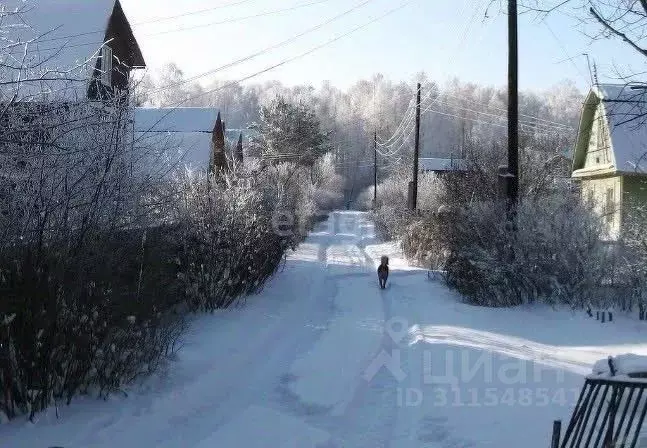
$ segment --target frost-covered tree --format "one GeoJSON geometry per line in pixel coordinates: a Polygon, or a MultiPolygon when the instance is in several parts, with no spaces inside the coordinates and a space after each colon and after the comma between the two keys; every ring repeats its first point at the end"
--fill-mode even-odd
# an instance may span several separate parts
{"type": "Polygon", "coordinates": [[[312,165],[316,159],[326,153],[330,148],[327,135],[322,131],[320,122],[312,109],[302,102],[292,103],[279,95],[267,105],[261,107],[259,123],[252,124],[251,128],[258,133],[258,137],[252,138],[251,149],[268,161],[291,161],[303,165],[312,165]]]}

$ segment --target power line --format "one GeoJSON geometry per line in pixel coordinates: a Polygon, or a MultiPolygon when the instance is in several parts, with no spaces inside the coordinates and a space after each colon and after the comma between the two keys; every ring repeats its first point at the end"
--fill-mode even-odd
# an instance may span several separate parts
{"type": "Polygon", "coordinates": [[[258,0],[242,0],[210,8],[192,11],[176,15],[153,19],[132,24],[133,26],[137,26],[165,21],[173,20],[178,18],[190,16],[227,8],[237,6],[248,3],[253,2],[258,0]]]}
{"type": "MultiPolygon", "coordinates": [[[[466,117],[458,115],[431,109],[428,109],[424,112],[430,112],[441,115],[458,118],[476,122],[478,123],[485,124],[497,127],[507,128],[507,125],[505,124],[494,123],[483,120],[475,119],[477,118],[466,117]]],[[[523,123],[521,125],[522,129],[525,127],[531,127],[527,124],[523,123]]],[[[545,133],[544,131],[539,133],[545,133]]]]}
{"type": "MultiPolygon", "coordinates": [[[[158,33],[146,34],[140,36],[152,38],[162,35],[219,25],[234,23],[254,18],[263,17],[288,12],[307,7],[332,1],[333,0],[317,0],[317,1],[295,5],[290,7],[268,11],[261,13],[233,18],[190,27],[186,27],[163,31],[158,33]]],[[[245,0],[234,4],[222,5],[219,7],[179,14],[179,15],[155,19],[145,22],[141,22],[135,25],[146,24],[188,16],[223,8],[227,6],[235,6],[253,0],[245,0]]],[[[38,43],[52,42],[105,33],[105,30],[98,30],[88,32],[56,37],[45,39],[39,39],[38,43]]],[[[92,42],[88,42],[65,45],[62,47],[57,47],[42,49],[38,51],[47,51],[58,50],[62,48],[72,48],[85,46],[102,45],[106,43],[102,41],[96,41],[92,42]]]]}
{"type": "Polygon", "coordinates": [[[332,0],[318,0],[313,2],[296,5],[291,7],[274,10],[247,16],[230,19],[193,26],[174,29],[172,30],[167,30],[150,34],[143,34],[144,37],[153,37],[173,33],[188,31],[218,25],[233,23],[250,19],[288,12],[303,8],[329,2],[332,0]]]}
{"type": "Polygon", "coordinates": [[[248,80],[273,70],[289,63],[307,56],[358,31],[359,31],[384,18],[404,8],[415,0],[408,0],[395,8],[391,9],[375,18],[344,33],[295,56],[285,59],[278,63],[256,72],[241,79],[213,89],[203,92],[199,94],[180,101],[179,104],[189,101],[225,88],[232,85],[248,80]]]}
{"type": "MultiPolygon", "coordinates": [[[[388,147],[392,148],[398,141],[400,137],[405,137],[406,132],[410,132],[414,129],[407,131],[405,130],[413,123],[413,119],[415,116],[415,108],[410,108],[405,114],[405,116],[396,130],[390,139],[386,141],[380,143],[379,146],[384,147],[388,147]],[[393,143],[390,144],[388,143],[393,140],[393,143]]],[[[423,102],[428,100],[433,94],[433,84],[426,82],[428,83],[424,86],[427,92],[422,100],[423,102]]],[[[416,100],[416,93],[414,96],[410,105],[416,100]]]]}
{"type": "Polygon", "coordinates": [[[285,59],[278,63],[239,79],[210,90],[200,93],[200,94],[188,97],[174,104],[171,104],[172,108],[150,127],[149,131],[153,129],[155,126],[183,104],[187,102],[240,83],[256,77],[309,55],[329,45],[353,34],[389,16],[411,4],[414,0],[408,0],[396,7],[391,9],[380,15],[340,35],[295,56],[285,59]]]}
{"type": "Polygon", "coordinates": [[[155,93],[179,86],[216,73],[239,64],[253,59],[269,51],[282,47],[291,43],[306,35],[324,27],[337,20],[348,15],[375,0],[365,0],[349,9],[319,24],[289,38],[277,43],[264,48],[256,52],[242,58],[238,59],[216,68],[173,84],[143,92],[146,93],[155,93]]]}
{"type": "MultiPolygon", "coordinates": [[[[259,17],[282,13],[291,11],[305,7],[327,2],[332,0],[316,0],[318,1],[294,5],[291,7],[283,8],[246,16],[236,17],[208,24],[199,25],[198,27],[202,27],[214,25],[233,23],[259,17]]],[[[204,14],[204,13],[240,5],[258,0],[241,0],[239,1],[214,7],[186,12],[171,16],[156,18],[132,24],[133,27],[161,22],[194,15],[204,14]]],[[[63,40],[73,38],[105,33],[105,30],[96,30],[87,32],[55,37],[41,40],[39,42],[47,42],[63,40]]],[[[167,31],[163,33],[168,33],[185,30],[185,28],[178,28],[180,29],[167,31]]]]}
{"type": "Polygon", "coordinates": [[[565,55],[566,55],[580,76],[587,82],[589,81],[581,70],[570,56],[568,51],[565,46],[559,38],[554,32],[546,20],[542,21],[552,36],[556,41],[565,55]]]}
{"type": "MultiPolygon", "coordinates": [[[[478,114],[487,115],[496,118],[506,119],[506,116],[471,109],[464,106],[450,104],[447,100],[443,101],[441,98],[445,97],[468,101],[476,105],[481,105],[488,108],[504,111],[507,110],[502,108],[472,101],[452,94],[444,93],[438,95],[435,99],[426,105],[427,109],[434,104],[438,102],[443,103],[450,107],[478,114]]],[[[534,119],[535,123],[524,121],[520,122],[528,127],[534,127],[540,130],[565,131],[574,129],[572,127],[561,123],[526,114],[519,114],[522,116],[534,119]]],[[[411,127],[413,114],[407,114],[401,123],[402,133],[391,137],[395,140],[391,145],[380,144],[381,147],[386,147],[393,148],[401,138],[405,139],[395,151],[390,151],[390,154],[386,154],[380,151],[380,154],[390,158],[406,145],[407,141],[407,134],[414,129],[411,127]]],[[[426,102],[430,97],[429,93],[422,102],[426,102]]]]}
{"type": "MultiPolygon", "coordinates": [[[[381,154],[387,157],[391,157],[395,155],[406,145],[407,141],[406,139],[412,137],[409,135],[414,129],[413,124],[414,126],[415,109],[412,109],[412,112],[408,116],[408,117],[401,122],[401,125],[404,125],[400,134],[396,136],[397,138],[391,144],[387,145],[382,144],[381,146],[392,149],[398,142],[401,138],[403,140],[399,147],[395,151],[391,151],[389,155],[381,154]]],[[[433,94],[433,84],[427,82],[425,86],[424,86],[427,92],[426,96],[420,101],[424,102],[430,99],[433,94]]]]}
{"type": "MultiPolygon", "coordinates": [[[[480,9],[482,0],[479,0],[465,27],[463,30],[463,35],[461,40],[457,44],[455,50],[450,54],[455,54],[463,51],[465,43],[467,42],[467,36],[480,9]]],[[[414,112],[414,108],[413,106],[415,98],[412,98],[405,116],[391,138],[386,142],[382,142],[382,146],[394,140],[398,135],[403,124],[406,120],[410,122],[413,120],[414,112]]],[[[428,84],[427,89],[432,90],[428,84]]],[[[395,141],[400,139],[396,138],[395,141]]]]}
{"type": "MultiPolygon", "coordinates": [[[[475,101],[471,99],[447,93],[443,93],[444,96],[455,99],[469,102],[475,105],[479,105],[488,108],[502,111],[507,112],[507,109],[500,107],[475,101]]],[[[569,130],[573,130],[572,126],[562,123],[546,119],[541,118],[533,115],[525,114],[518,114],[524,117],[529,118],[549,124],[554,125],[557,127],[562,127],[569,130]]]]}
{"type": "MultiPolygon", "coordinates": [[[[501,125],[494,123],[472,118],[465,116],[448,113],[434,110],[430,109],[435,103],[434,101],[424,109],[423,114],[429,111],[439,114],[464,119],[481,123],[488,124],[496,126],[507,127],[506,125],[501,124],[501,125]]],[[[508,118],[504,115],[499,115],[476,111],[476,110],[466,108],[459,106],[455,106],[450,104],[449,106],[459,109],[477,113],[486,115],[495,118],[499,118],[503,119],[508,118]]],[[[527,128],[532,128],[536,126],[536,123],[531,123],[524,121],[520,121],[521,125],[527,128]]],[[[558,128],[547,128],[543,129],[541,128],[537,129],[536,130],[542,131],[539,133],[545,133],[550,130],[563,130],[558,128]]],[[[446,102],[438,101],[442,103],[447,104],[446,102]]]]}
{"type": "MultiPolygon", "coordinates": [[[[438,100],[438,102],[446,105],[449,107],[482,115],[491,116],[491,117],[504,119],[508,116],[505,115],[491,113],[468,108],[463,106],[452,104],[447,101],[438,100]]],[[[523,124],[530,126],[534,126],[538,128],[549,130],[556,130],[563,131],[572,129],[573,128],[568,128],[562,125],[557,126],[539,122],[519,121],[523,124]]]]}
{"type": "MultiPolygon", "coordinates": [[[[447,112],[431,109],[437,102],[445,103],[437,99],[442,95],[439,95],[435,100],[426,105],[424,110],[420,114],[424,114],[428,112],[444,116],[457,118],[497,127],[507,128],[507,125],[465,116],[458,115],[447,112]]],[[[535,124],[522,121],[520,124],[522,129],[529,129],[544,134],[551,130],[564,130],[559,128],[533,128],[535,124]]],[[[379,150],[378,151],[379,154],[385,157],[390,158],[398,155],[400,151],[411,142],[405,139],[396,150],[389,153],[385,153],[379,150]]],[[[502,115],[490,114],[485,112],[481,112],[470,109],[467,109],[472,112],[481,113],[496,118],[506,119],[506,116],[502,115]]],[[[459,109],[465,109],[459,106],[454,106],[450,105],[450,107],[455,107],[459,109]]]]}

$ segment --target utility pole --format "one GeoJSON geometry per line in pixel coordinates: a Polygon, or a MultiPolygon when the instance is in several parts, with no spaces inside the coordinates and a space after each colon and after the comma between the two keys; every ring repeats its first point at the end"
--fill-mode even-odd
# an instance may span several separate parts
{"type": "Polygon", "coordinates": [[[377,199],[377,133],[375,130],[374,135],[374,167],[374,195],[373,202],[374,206],[375,206],[377,199]]]}
{"type": "Polygon", "coordinates": [[[418,82],[417,87],[416,119],[416,127],[413,169],[413,179],[411,189],[411,209],[415,210],[417,207],[418,173],[419,165],[420,135],[420,126],[421,104],[421,84],[418,82]]]}
{"type": "Polygon", "coordinates": [[[508,207],[513,211],[518,201],[519,176],[518,167],[518,148],[519,144],[518,135],[519,118],[518,103],[518,25],[517,0],[508,0],[508,37],[509,49],[508,72],[508,156],[507,179],[507,189],[508,207]]]}

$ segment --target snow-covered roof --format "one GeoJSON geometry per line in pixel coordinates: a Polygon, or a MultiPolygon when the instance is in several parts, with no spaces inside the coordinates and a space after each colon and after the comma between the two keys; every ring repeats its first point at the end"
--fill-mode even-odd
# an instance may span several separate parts
{"type": "MultiPolygon", "coordinates": [[[[46,70],[71,71],[70,76],[76,79],[82,79],[88,76],[95,67],[96,59],[104,42],[113,11],[123,12],[118,0],[5,0],[0,3],[0,10],[7,16],[3,18],[2,26],[9,30],[8,35],[12,40],[24,43],[30,42],[27,46],[27,65],[38,65],[38,73],[46,70]]],[[[25,45],[18,45],[11,54],[15,61],[21,60],[25,45]]],[[[88,86],[81,85],[77,88],[83,96],[88,86]]],[[[132,43],[132,35],[118,37],[132,43]]],[[[59,85],[44,89],[56,90],[59,85]]],[[[142,57],[137,47],[137,58],[142,57]]],[[[132,31],[127,27],[128,34],[132,31]]],[[[26,94],[34,93],[29,90],[26,94]]],[[[24,88],[30,90],[29,86],[24,88]]]]}
{"type": "Polygon", "coordinates": [[[142,132],[152,131],[157,132],[213,132],[219,110],[215,108],[186,107],[184,108],[136,108],[135,113],[135,130],[142,132]]]}
{"type": "MultiPolygon", "coordinates": [[[[186,133],[212,133],[214,129],[219,110],[215,108],[187,107],[175,108],[155,108],[146,107],[135,109],[135,132],[163,132],[186,133]]],[[[247,138],[258,133],[248,129],[232,128],[225,127],[225,137],[229,140],[237,140],[240,134],[247,138]]]]}
{"type": "Polygon", "coordinates": [[[461,159],[441,158],[419,158],[419,170],[424,171],[464,171],[466,168],[465,160],[461,159]]]}
{"type": "Polygon", "coordinates": [[[218,109],[212,108],[199,108],[188,107],[184,108],[136,108],[134,118],[134,128],[137,135],[144,145],[152,145],[163,148],[168,157],[174,160],[181,159],[182,163],[193,169],[204,169],[208,167],[213,132],[218,114],[218,109]]]}
{"type": "Polygon", "coordinates": [[[597,87],[598,96],[603,102],[605,113],[608,121],[611,137],[611,141],[616,169],[621,172],[644,172],[647,167],[647,160],[644,160],[647,150],[647,124],[645,114],[647,114],[647,91],[644,87],[640,88],[632,88],[632,86],[601,85],[597,87]]]}
{"type": "Polygon", "coordinates": [[[634,173],[647,173],[647,90],[642,86],[637,86],[629,84],[601,84],[593,87],[585,101],[575,153],[574,170],[582,169],[590,135],[595,109],[600,104],[608,125],[614,161],[613,165],[616,172],[629,174],[634,173]]]}
{"type": "MultiPolygon", "coordinates": [[[[187,107],[181,108],[156,108],[146,107],[135,109],[134,120],[134,129],[140,142],[144,145],[160,147],[174,160],[179,156],[183,157],[182,162],[195,169],[206,169],[209,162],[212,138],[219,110],[215,108],[187,107]]],[[[225,138],[233,143],[238,141],[238,137],[242,134],[245,140],[256,133],[250,130],[235,128],[225,128],[225,138]]]]}
{"type": "Polygon", "coordinates": [[[200,169],[206,169],[209,165],[211,146],[211,134],[203,132],[136,132],[135,135],[139,146],[143,148],[155,148],[155,154],[163,154],[170,164],[179,163],[195,170],[200,169]]]}

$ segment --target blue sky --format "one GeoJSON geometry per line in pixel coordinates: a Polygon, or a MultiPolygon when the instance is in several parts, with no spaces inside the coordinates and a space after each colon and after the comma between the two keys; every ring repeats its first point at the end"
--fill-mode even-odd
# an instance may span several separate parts
{"type": "MultiPolygon", "coordinates": [[[[310,55],[261,76],[256,80],[278,79],[289,85],[308,83],[319,86],[325,79],[342,88],[361,78],[367,78],[379,71],[391,79],[410,81],[419,71],[425,71],[431,79],[441,81],[454,77],[467,81],[492,85],[505,85],[507,77],[507,17],[494,6],[485,19],[484,12],[490,0],[413,0],[406,7],[371,25],[310,55]]],[[[317,0],[247,0],[242,4],[166,21],[136,25],[151,20],[238,2],[242,0],[121,0],[151,69],[175,61],[189,77],[221,66],[302,32],[363,2],[365,0],[329,0],[292,11],[223,24],[213,23],[315,2],[317,0]],[[163,34],[158,33],[202,25],[201,28],[163,34]]],[[[556,12],[541,22],[528,13],[520,15],[520,88],[541,90],[566,79],[572,79],[583,90],[588,88],[590,78],[586,58],[580,55],[587,52],[597,64],[601,80],[612,80],[619,68],[644,71],[646,61],[618,40],[591,42],[575,19],[567,14],[556,12]]],[[[305,51],[368,21],[405,2],[405,0],[373,0],[348,15],[288,45],[218,73],[218,79],[236,80],[305,51]]]]}

